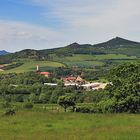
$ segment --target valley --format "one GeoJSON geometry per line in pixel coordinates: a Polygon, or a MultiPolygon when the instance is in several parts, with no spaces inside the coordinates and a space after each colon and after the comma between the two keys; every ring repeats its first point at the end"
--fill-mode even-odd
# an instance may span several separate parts
{"type": "Polygon", "coordinates": [[[75,43],[60,48],[43,50],[25,50],[0,56],[0,124],[2,125],[0,131],[0,139],[28,140],[32,139],[43,140],[58,140],[62,139],[89,140],[95,139],[100,140],[110,140],[114,139],[125,140],[132,139],[136,140],[140,138],[139,132],[140,94],[140,86],[139,82],[140,72],[140,43],[135,42],[120,38],[118,37],[104,43],[93,45],[86,44],[82,45],[75,43]]]}

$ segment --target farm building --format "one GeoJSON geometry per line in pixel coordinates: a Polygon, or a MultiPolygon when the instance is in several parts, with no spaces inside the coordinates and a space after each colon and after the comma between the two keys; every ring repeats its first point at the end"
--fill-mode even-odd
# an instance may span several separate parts
{"type": "Polygon", "coordinates": [[[39,65],[37,65],[36,68],[37,73],[41,75],[44,75],[46,77],[50,77],[51,76],[50,72],[41,72],[39,68],[39,65]]]}
{"type": "Polygon", "coordinates": [[[67,77],[64,77],[60,79],[63,81],[65,82],[63,83],[68,82],[73,82],[77,79],[75,78],[77,77],[71,76],[67,77]]]}
{"type": "Polygon", "coordinates": [[[79,76],[76,77],[72,76],[67,76],[69,77],[64,77],[60,79],[64,82],[65,87],[66,86],[77,86],[81,85],[85,83],[85,80],[79,76]]]}
{"type": "Polygon", "coordinates": [[[85,80],[79,76],[76,78],[76,82],[81,84],[86,82],[85,81],[85,80]]]}
{"type": "Polygon", "coordinates": [[[87,83],[89,84],[84,84],[80,86],[87,90],[97,90],[104,89],[107,85],[107,83],[87,83]]]}
{"type": "Polygon", "coordinates": [[[57,86],[57,83],[44,83],[44,85],[53,86],[57,86]]]}
{"type": "Polygon", "coordinates": [[[38,72],[38,74],[43,75],[46,77],[50,77],[52,75],[48,72],[38,72]]]}

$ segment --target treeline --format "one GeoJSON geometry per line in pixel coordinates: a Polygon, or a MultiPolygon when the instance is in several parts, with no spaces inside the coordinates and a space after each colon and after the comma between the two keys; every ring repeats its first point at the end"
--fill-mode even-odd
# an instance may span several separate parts
{"type": "Polygon", "coordinates": [[[5,70],[9,70],[20,66],[24,64],[25,63],[12,63],[14,64],[10,64],[8,65],[3,67],[2,69],[5,70]]]}
{"type": "Polygon", "coordinates": [[[8,86],[7,85],[15,84],[13,85],[32,85],[36,83],[40,83],[42,84],[50,80],[51,81],[53,80],[51,79],[47,79],[43,76],[38,74],[35,72],[28,72],[24,73],[14,73],[4,74],[0,74],[0,86],[4,85],[8,86]]]}

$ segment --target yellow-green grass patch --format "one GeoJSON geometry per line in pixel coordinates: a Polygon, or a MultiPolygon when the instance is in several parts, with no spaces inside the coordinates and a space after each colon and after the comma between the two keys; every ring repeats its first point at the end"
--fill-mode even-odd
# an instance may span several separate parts
{"type": "Polygon", "coordinates": [[[58,62],[48,61],[27,61],[29,62],[25,61],[24,64],[18,67],[8,70],[7,70],[3,72],[10,73],[14,72],[19,73],[31,71],[35,71],[36,70],[36,66],[39,65],[39,67],[61,67],[65,65],[63,64],[58,62]]]}

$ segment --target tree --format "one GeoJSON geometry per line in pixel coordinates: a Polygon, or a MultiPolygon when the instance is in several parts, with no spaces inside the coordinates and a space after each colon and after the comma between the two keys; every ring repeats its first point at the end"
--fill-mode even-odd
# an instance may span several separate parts
{"type": "Polygon", "coordinates": [[[39,100],[38,96],[33,93],[31,95],[30,93],[29,100],[30,101],[34,103],[38,103],[39,101],[39,100]]]}
{"type": "Polygon", "coordinates": [[[110,71],[109,78],[112,83],[112,84],[107,86],[106,90],[108,91],[108,95],[109,99],[113,99],[114,100],[114,104],[111,105],[115,106],[114,108],[114,112],[122,112],[139,113],[140,111],[140,75],[140,64],[133,64],[129,63],[131,64],[124,64],[117,67],[110,71]]]}
{"type": "Polygon", "coordinates": [[[71,106],[73,107],[73,113],[74,111],[75,105],[74,98],[73,100],[72,96],[68,96],[66,95],[64,96],[60,96],[58,100],[58,104],[63,107],[65,112],[66,112],[67,108],[71,106]]]}
{"type": "Polygon", "coordinates": [[[50,98],[50,95],[49,95],[45,93],[41,93],[39,97],[39,101],[42,103],[48,103],[50,98]]]}
{"type": "Polygon", "coordinates": [[[17,95],[14,95],[13,97],[13,101],[18,102],[24,102],[24,96],[21,94],[17,95]]]}
{"type": "Polygon", "coordinates": [[[64,92],[62,88],[58,87],[52,92],[52,94],[50,99],[50,103],[57,103],[59,97],[65,94],[64,93],[64,92]]]}

